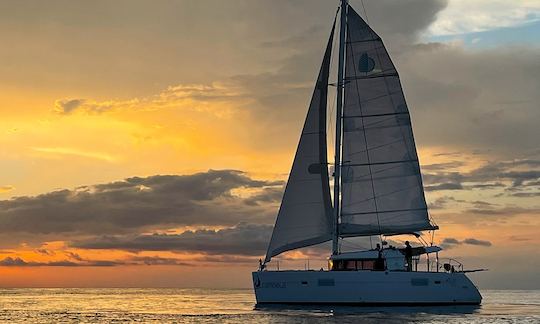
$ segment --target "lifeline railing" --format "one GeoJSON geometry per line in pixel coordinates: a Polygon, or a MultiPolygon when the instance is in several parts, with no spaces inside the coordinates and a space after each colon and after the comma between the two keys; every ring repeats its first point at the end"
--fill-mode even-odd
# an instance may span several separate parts
{"type": "MultiPolygon", "coordinates": [[[[328,270],[328,259],[274,259],[272,262],[265,265],[265,270],[275,270],[279,271],[288,270],[314,270],[312,271],[328,270]]],[[[463,264],[457,260],[450,258],[435,258],[435,259],[427,257],[424,263],[420,257],[414,257],[412,271],[417,272],[421,271],[432,272],[462,272],[464,268],[463,264]]],[[[405,263],[403,268],[406,269],[405,263]]]]}

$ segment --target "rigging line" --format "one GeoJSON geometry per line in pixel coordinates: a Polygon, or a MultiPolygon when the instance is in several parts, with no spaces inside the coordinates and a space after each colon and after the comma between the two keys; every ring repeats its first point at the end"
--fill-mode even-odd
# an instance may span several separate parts
{"type": "Polygon", "coordinates": [[[368,27],[370,25],[369,20],[366,9],[364,4],[364,0],[361,0],[362,7],[364,12],[364,14],[366,18],[366,23],[367,21],[368,27]]]}
{"type": "MultiPolygon", "coordinates": [[[[371,179],[371,185],[375,210],[378,211],[377,201],[375,191],[372,172],[370,165],[368,167],[371,179]]],[[[364,141],[366,149],[366,155],[368,163],[370,164],[370,155],[369,155],[367,139],[365,127],[364,123],[364,119],[361,118],[364,137],[364,141]]],[[[356,60],[354,53],[354,50],[352,44],[348,44],[349,48],[351,52],[353,69],[355,77],[357,77],[356,60]]],[[[360,110],[360,114],[363,115],[362,106],[361,104],[360,93],[358,86],[358,82],[355,82],[356,89],[358,101],[358,106],[360,110]]],[[[380,221],[378,213],[376,214],[379,233],[381,243],[382,245],[381,228],[380,221]]],[[[350,29],[348,27],[347,32],[348,39],[351,39],[350,33],[350,29]]]]}

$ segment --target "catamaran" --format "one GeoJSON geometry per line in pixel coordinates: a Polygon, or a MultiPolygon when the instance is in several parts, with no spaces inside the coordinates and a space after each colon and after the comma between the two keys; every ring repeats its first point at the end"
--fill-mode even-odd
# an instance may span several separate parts
{"type": "Polygon", "coordinates": [[[327,104],[332,47],[336,20],[333,25],[298,146],[265,259],[252,276],[257,303],[388,305],[433,305],[480,304],[482,298],[477,288],[466,275],[468,271],[457,261],[439,262],[440,247],[425,242],[424,246],[401,249],[387,245],[386,237],[396,235],[413,235],[419,238],[422,232],[429,234],[438,229],[428,213],[409,112],[397,71],[380,37],[345,0],[340,0],[339,51],[336,89],[337,93],[334,177],[332,199],[327,157],[327,104]],[[271,258],[285,252],[322,243],[332,241],[332,252],[327,270],[267,270],[271,258]],[[377,248],[363,251],[341,252],[340,244],[345,238],[377,236],[382,242],[377,248]],[[419,256],[435,254],[435,264],[425,270],[418,270],[419,256]]]}

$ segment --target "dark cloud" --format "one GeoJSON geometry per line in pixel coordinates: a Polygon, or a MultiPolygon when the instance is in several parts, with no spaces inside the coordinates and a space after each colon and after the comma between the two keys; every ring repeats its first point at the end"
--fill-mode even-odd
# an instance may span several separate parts
{"type": "Polygon", "coordinates": [[[69,244],[73,247],[85,249],[114,249],[132,251],[173,251],[193,253],[202,253],[211,255],[216,254],[247,255],[261,255],[265,253],[269,241],[273,226],[269,225],[261,225],[241,223],[234,227],[217,230],[205,230],[187,231],[180,234],[155,234],[128,236],[110,236],[96,237],[88,240],[76,241],[69,244]]]}
{"type": "Polygon", "coordinates": [[[456,199],[456,198],[449,196],[441,196],[443,197],[439,197],[433,201],[428,204],[429,209],[442,209],[446,207],[449,203],[467,203],[467,201],[465,200],[456,199]]]}
{"type": "Polygon", "coordinates": [[[511,241],[522,242],[527,241],[531,241],[532,239],[531,237],[527,236],[514,235],[507,238],[511,241]]]}
{"type": "Polygon", "coordinates": [[[18,257],[14,258],[10,257],[3,258],[5,259],[0,260],[0,266],[26,266],[28,263],[18,257]]]}
{"type": "Polygon", "coordinates": [[[475,245],[482,246],[491,246],[492,244],[492,243],[488,241],[480,240],[472,238],[468,238],[464,240],[463,239],[463,244],[475,245]]]}
{"type": "Polygon", "coordinates": [[[485,208],[495,208],[500,205],[489,202],[480,200],[471,201],[463,199],[458,199],[454,197],[450,196],[443,196],[437,198],[433,201],[428,204],[428,207],[433,210],[442,209],[446,208],[451,204],[456,205],[460,207],[467,207],[480,208],[478,209],[485,208]]]}
{"type": "Polygon", "coordinates": [[[540,213],[540,208],[528,208],[512,206],[507,206],[502,208],[472,208],[465,211],[466,214],[472,214],[488,216],[509,217],[526,214],[535,214],[540,213]]]}
{"type": "Polygon", "coordinates": [[[484,166],[472,171],[471,173],[467,175],[467,180],[481,182],[488,180],[508,180],[512,182],[511,188],[515,189],[526,186],[530,183],[535,186],[536,181],[540,180],[540,160],[532,159],[515,159],[517,160],[505,161],[496,161],[488,163],[484,166]]]}
{"type": "Polygon", "coordinates": [[[56,112],[63,114],[67,114],[71,113],[84,104],[85,100],[83,99],[64,99],[62,100],[57,100],[55,103],[55,108],[56,112]]]}
{"type": "Polygon", "coordinates": [[[470,202],[473,206],[477,208],[488,207],[493,207],[498,205],[496,204],[484,201],[482,201],[476,200],[478,201],[474,201],[470,202]]]}
{"type": "Polygon", "coordinates": [[[187,266],[193,266],[193,264],[179,260],[180,259],[170,258],[165,258],[157,256],[133,256],[135,257],[130,257],[128,260],[137,264],[152,265],[166,265],[187,266]]]}
{"type": "Polygon", "coordinates": [[[161,175],[146,177],[135,177],[116,182],[80,187],[74,190],[61,190],[32,197],[18,197],[8,200],[0,201],[0,232],[8,233],[61,234],[57,239],[65,239],[67,234],[104,234],[137,233],[143,229],[162,228],[191,225],[233,225],[241,222],[272,223],[276,207],[272,197],[277,193],[263,190],[275,186],[282,187],[282,181],[268,181],[254,180],[242,172],[231,170],[210,171],[188,175],[161,175]],[[262,195],[244,199],[234,195],[231,190],[240,189],[262,190],[262,195]],[[273,201],[270,205],[263,205],[268,201],[273,201]]]}
{"type": "Polygon", "coordinates": [[[249,205],[258,205],[262,202],[263,203],[273,203],[280,202],[282,198],[284,187],[279,187],[277,188],[264,188],[261,192],[250,197],[245,199],[244,202],[249,205]]]}
{"type": "Polygon", "coordinates": [[[540,196],[540,192],[518,192],[517,193],[513,193],[510,195],[514,197],[529,198],[534,197],[538,197],[540,196]]]}
{"type": "Polygon", "coordinates": [[[73,252],[67,251],[63,252],[71,259],[78,261],[83,261],[83,258],[78,254],[73,252]]]}
{"type": "MultiPolygon", "coordinates": [[[[446,171],[450,169],[454,169],[463,166],[465,163],[461,161],[450,161],[452,162],[438,163],[434,164],[424,165],[421,166],[423,170],[428,171],[446,171]]],[[[433,155],[437,157],[438,154],[433,155]]]]}
{"type": "Polygon", "coordinates": [[[361,1],[355,0],[349,2],[361,16],[366,17],[370,24],[383,38],[386,44],[389,44],[391,49],[400,45],[405,45],[416,42],[421,33],[435,21],[438,13],[446,7],[448,1],[444,0],[438,0],[434,1],[426,0],[393,1],[394,0],[364,1],[366,12],[363,11],[363,6],[361,1]]]}
{"type": "Polygon", "coordinates": [[[467,185],[467,189],[489,189],[502,188],[506,187],[503,183],[497,182],[495,183],[477,183],[469,185],[467,185]]]}
{"type": "MultiPolygon", "coordinates": [[[[443,152],[439,153],[433,154],[433,156],[438,157],[461,157],[463,156],[462,152],[443,152]]],[[[420,44],[417,46],[424,46],[427,44],[420,44]]],[[[436,43],[441,46],[443,45],[436,43]]]]}
{"type": "Polygon", "coordinates": [[[505,189],[511,196],[518,197],[528,197],[537,196],[536,192],[526,191],[518,192],[522,190],[533,189],[540,189],[540,160],[532,159],[518,159],[507,161],[496,161],[488,162],[483,166],[466,173],[462,173],[455,171],[449,172],[443,171],[437,165],[433,168],[428,167],[423,177],[426,184],[425,191],[446,190],[494,189],[498,188],[505,189]]]}
{"type": "Polygon", "coordinates": [[[445,248],[446,249],[450,249],[456,246],[457,245],[461,245],[463,244],[480,246],[489,247],[493,245],[490,241],[474,239],[475,238],[467,238],[461,241],[451,237],[449,238],[445,238],[441,243],[441,247],[445,248]]]}
{"type": "Polygon", "coordinates": [[[461,242],[454,238],[445,238],[442,242],[441,244],[450,244],[448,245],[456,244],[460,244],[461,242]]]}
{"type": "Polygon", "coordinates": [[[256,263],[257,258],[227,255],[210,255],[202,257],[197,257],[191,263],[177,258],[171,258],[156,256],[131,256],[118,260],[85,260],[81,259],[76,262],[67,260],[55,261],[45,261],[41,262],[31,261],[27,261],[19,257],[7,257],[0,260],[0,267],[104,267],[127,266],[138,266],[142,265],[161,266],[181,266],[190,267],[204,263],[223,263],[248,264],[252,265],[256,263]]]}
{"type": "Polygon", "coordinates": [[[90,260],[84,259],[77,254],[69,252],[65,252],[65,254],[70,254],[70,259],[74,259],[75,261],[66,260],[56,261],[45,261],[41,262],[31,261],[26,261],[19,257],[12,257],[8,256],[0,261],[0,266],[13,267],[104,267],[121,266],[144,265],[164,265],[187,266],[193,265],[176,258],[167,258],[156,256],[131,256],[121,260],[90,260]]]}
{"type": "Polygon", "coordinates": [[[456,171],[451,172],[444,172],[428,173],[424,173],[422,177],[425,183],[429,185],[438,185],[447,183],[452,184],[460,184],[464,180],[464,176],[460,173],[456,171]]]}
{"type": "Polygon", "coordinates": [[[28,262],[19,257],[6,257],[0,261],[0,266],[13,267],[41,267],[45,266],[60,267],[78,267],[82,266],[99,267],[106,267],[120,265],[120,264],[114,261],[99,260],[97,261],[87,261],[82,263],[78,263],[66,260],[58,261],[40,262],[28,261],[28,262]]]}
{"type": "Polygon", "coordinates": [[[434,185],[428,185],[424,187],[425,191],[429,191],[446,190],[462,190],[463,188],[463,186],[459,183],[440,183],[442,184],[434,185]]]}
{"type": "Polygon", "coordinates": [[[44,249],[36,249],[35,252],[38,253],[42,255],[51,256],[55,255],[55,252],[50,250],[44,249]]]}

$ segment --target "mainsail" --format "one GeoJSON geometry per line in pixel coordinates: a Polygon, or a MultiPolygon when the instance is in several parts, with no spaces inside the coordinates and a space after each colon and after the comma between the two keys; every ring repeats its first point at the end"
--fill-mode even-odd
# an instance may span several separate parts
{"type": "Polygon", "coordinates": [[[342,205],[339,233],[340,237],[386,234],[396,234],[435,229],[429,220],[416,149],[413,137],[410,118],[398,74],[389,56],[381,39],[351,7],[349,7],[347,21],[346,55],[343,116],[343,153],[341,183],[342,187],[341,197],[342,205]]]}
{"type": "Polygon", "coordinates": [[[286,251],[332,240],[332,206],[330,192],[327,159],[327,141],[326,126],[328,85],[330,62],[334,28],[332,28],[317,81],[291,170],[265,260],[266,263],[274,256],[286,251]]]}

